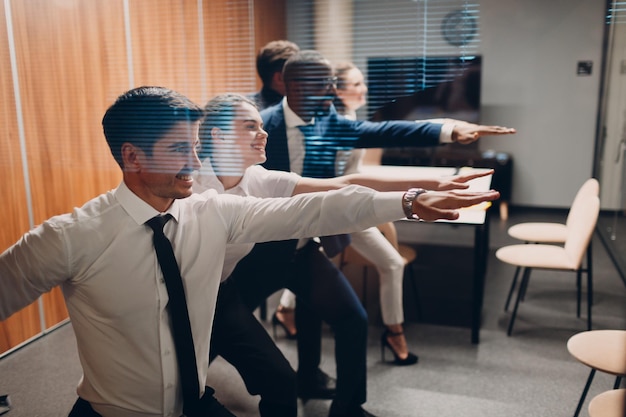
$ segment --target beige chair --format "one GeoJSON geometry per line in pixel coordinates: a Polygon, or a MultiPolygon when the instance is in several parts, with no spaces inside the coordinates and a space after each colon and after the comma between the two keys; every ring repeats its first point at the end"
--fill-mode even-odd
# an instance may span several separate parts
{"type": "Polygon", "coordinates": [[[594,397],[590,403],[589,408],[589,417],[626,417],[626,389],[617,389],[613,390],[607,391],[594,397]]]}
{"type": "MultiPolygon", "coordinates": [[[[419,301],[419,294],[410,264],[416,259],[416,252],[412,247],[398,243],[397,231],[393,221],[377,226],[386,239],[390,242],[403,258],[405,267],[404,269],[405,277],[409,279],[412,286],[414,298],[416,302],[416,306],[417,318],[421,317],[421,307],[419,301]]],[[[365,258],[349,245],[348,245],[339,256],[339,267],[342,271],[348,265],[357,265],[362,267],[362,300],[364,307],[367,299],[367,285],[368,268],[376,266],[369,260],[365,258]]]]}
{"type": "Polygon", "coordinates": [[[532,269],[555,270],[560,270],[576,272],[578,287],[577,295],[578,309],[578,314],[580,318],[581,290],[582,273],[587,272],[587,328],[591,331],[592,275],[582,267],[582,260],[587,249],[597,222],[599,211],[599,198],[595,196],[588,196],[581,199],[580,204],[573,205],[568,216],[567,235],[564,246],[549,244],[521,244],[502,247],[496,251],[496,257],[501,261],[523,269],[522,278],[518,286],[516,302],[508,326],[507,335],[511,334],[519,305],[520,299],[525,295],[532,269]]]}
{"type": "MultiPolygon", "coordinates": [[[[527,243],[543,243],[564,244],[566,240],[568,227],[571,221],[569,212],[565,223],[541,222],[529,222],[521,223],[511,226],[508,230],[509,236],[527,243]]],[[[594,178],[589,178],[579,189],[575,197],[571,207],[578,206],[587,195],[599,196],[599,182],[594,178]]],[[[514,276],[505,305],[504,310],[507,311],[510,303],[511,297],[519,275],[521,267],[517,267],[514,276]]],[[[586,268],[590,275],[592,272],[592,246],[590,240],[587,250],[586,268]]]]}
{"type": "MultiPolygon", "coordinates": [[[[613,389],[617,390],[620,386],[622,377],[626,376],[626,330],[592,330],[578,333],[570,338],[567,343],[567,348],[570,354],[578,361],[591,368],[588,378],[578,403],[574,417],[579,415],[591,384],[597,370],[616,376],[613,389]]],[[[604,414],[599,412],[607,404],[611,404],[612,393],[604,399],[594,398],[590,405],[590,415],[607,417],[615,415],[623,417],[625,408],[621,408],[623,414],[604,414]],[[593,408],[597,410],[596,414],[591,414],[592,404],[596,403],[593,408]]],[[[614,395],[620,395],[625,398],[623,393],[614,395]]]]}

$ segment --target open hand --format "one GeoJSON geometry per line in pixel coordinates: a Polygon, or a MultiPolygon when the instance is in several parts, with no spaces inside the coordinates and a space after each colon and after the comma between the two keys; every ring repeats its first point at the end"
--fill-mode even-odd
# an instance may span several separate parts
{"type": "Polygon", "coordinates": [[[490,175],[493,175],[494,171],[492,168],[491,170],[481,171],[472,171],[471,173],[463,174],[456,175],[439,179],[437,186],[432,190],[443,191],[458,189],[465,189],[469,188],[468,182],[474,179],[490,175]]]}
{"type": "Polygon", "coordinates": [[[483,202],[497,200],[500,196],[500,192],[493,190],[482,192],[477,192],[453,190],[451,191],[431,191],[421,194],[413,201],[412,210],[420,219],[427,221],[432,221],[441,219],[448,220],[456,220],[459,216],[458,209],[475,205],[483,202]]]}
{"type": "Polygon", "coordinates": [[[465,122],[458,122],[455,126],[452,132],[452,141],[464,144],[468,144],[474,142],[481,136],[494,135],[504,135],[517,133],[515,129],[506,127],[481,125],[465,122]]]}

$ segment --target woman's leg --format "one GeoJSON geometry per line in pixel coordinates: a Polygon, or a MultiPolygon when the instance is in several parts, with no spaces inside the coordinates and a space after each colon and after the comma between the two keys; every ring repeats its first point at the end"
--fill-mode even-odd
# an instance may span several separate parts
{"type": "Polygon", "coordinates": [[[372,262],[375,266],[379,275],[380,287],[380,303],[383,322],[387,325],[402,324],[404,320],[403,309],[403,280],[405,264],[403,258],[393,246],[375,226],[362,231],[351,234],[351,244],[352,248],[365,258],[372,262]]]}
{"type": "Polygon", "coordinates": [[[272,318],[273,325],[279,324],[284,327],[288,338],[294,338],[297,333],[297,329],[295,319],[296,295],[286,288],[282,293],[280,299],[279,304],[272,318]]]}
{"type": "Polygon", "coordinates": [[[391,346],[400,360],[405,360],[410,356],[403,330],[402,324],[404,320],[403,307],[403,284],[405,261],[394,247],[376,227],[372,227],[365,230],[351,235],[351,245],[354,250],[374,264],[379,275],[380,291],[380,303],[383,322],[387,329],[383,336],[391,346]]]}

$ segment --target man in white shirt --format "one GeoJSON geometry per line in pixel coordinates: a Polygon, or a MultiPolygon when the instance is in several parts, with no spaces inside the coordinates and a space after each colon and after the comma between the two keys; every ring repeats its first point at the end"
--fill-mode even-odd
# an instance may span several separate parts
{"type": "MultiPolygon", "coordinates": [[[[123,182],[114,190],[96,197],[71,213],[53,217],[29,232],[0,255],[0,321],[5,319],[57,285],[61,285],[75,334],[83,373],[77,389],[79,399],[69,416],[141,417],[164,416],[233,416],[213,396],[213,390],[204,386],[207,374],[211,324],[227,243],[246,243],[348,232],[403,217],[402,193],[377,193],[364,187],[350,187],[336,192],[305,194],[288,199],[261,199],[221,196],[210,190],[200,195],[192,193],[192,171],[201,168],[196,151],[202,109],[181,94],[161,87],[140,87],[123,94],[107,111],[102,121],[105,135],[114,157],[123,170],[123,182]],[[183,282],[197,368],[195,381],[181,380],[170,313],[170,297],[153,244],[153,230],[145,223],[164,214],[172,218],[164,227],[164,234],[171,242],[183,282]],[[199,396],[183,405],[183,383],[198,384],[199,396]]],[[[427,193],[410,201],[410,211],[423,216],[429,216],[429,207],[441,198],[427,193]]],[[[498,198],[497,191],[469,198],[462,205],[498,198]]]]}

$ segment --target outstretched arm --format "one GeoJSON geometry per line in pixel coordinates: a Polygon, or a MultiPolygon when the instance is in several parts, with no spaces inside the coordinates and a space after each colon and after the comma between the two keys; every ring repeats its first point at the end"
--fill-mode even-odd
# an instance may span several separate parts
{"type": "Polygon", "coordinates": [[[403,191],[410,188],[421,188],[440,191],[458,189],[467,189],[469,186],[468,181],[493,174],[494,170],[482,171],[459,175],[429,178],[381,178],[373,175],[365,174],[352,174],[335,178],[323,179],[318,179],[305,177],[301,178],[295,187],[292,195],[310,192],[325,191],[337,189],[350,185],[362,185],[380,191],[403,191]]]}
{"type": "Polygon", "coordinates": [[[495,135],[503,135],[516,133],[516,129],[506,127],[498,126],[480,125],[465,121],[447,118],[437,118],[435,119],[418,120],[415,122],[426,122],[448,124],[449,126],[453,126],[450,134],[452,142],[457,142],[463,144],[468,144],[473,142],[482,136],[495,135]]]}
{"type": "Polygon", "coordinates": [[[490,135],[507,135],[516,133],[516,129],[512,128],[497,126],[479,125],[472,123],[460,121],[454,121],[454,127],[452,131],[452,138],[453,142],[457,142],[463,144],[468,144],[474,142],[480,137],[490,135]]]}
{"type": "Polygon", "coordinates": [[[459,216],[458,208],[469,207],[487,201],[492,201],[498,199],[500,195],[497,191],[493,190],[485,192],[454,191],[433,191],[420,194],[413,202],[411,211],[421,219],[427,221],[432,221],[441,219],[450,220],[456,220],[459,216]]]}
{"type": "Polygon", "coordinates": [[[454,220],[459,217],[458,209],[497,199],[500,194],[496,191],[476,192],[464,190],[444,191],[430,191],[418,194],[405,192],[378,192],[366,187],[352,185],[341,189],[327,192],[301,194],[290,198],[243,198],[225,194],[213,199],[224,224],[228,225],[229,234],[227,243],[241,243],[260,242],[347,233],[351,233],[384,223],[415,215],[426,222],[439,219],[454,220]]]}

